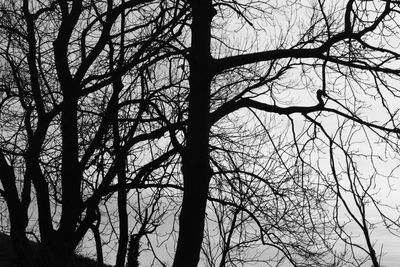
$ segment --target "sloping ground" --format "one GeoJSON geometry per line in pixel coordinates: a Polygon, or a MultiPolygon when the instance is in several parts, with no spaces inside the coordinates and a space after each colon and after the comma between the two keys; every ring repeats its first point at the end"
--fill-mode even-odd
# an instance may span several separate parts
{"type": "Polygon", "coordinates": [[[15,255],[13,252],[13,251],[11,243],[11,238],[8,236],[4,234],[0,233],[0,266],[3,267],[14,267],[13,263],[15,259],[15,255]]]}
{"type": "MultiPolygon", "coordinates": [[[[12,246],[11,238],[7,235],[2,233],[0,233],[0,267],[16,267],[16,257],[14,252],[12,246]]],[[[73,263],[73,267],[96,267],[98,266],[96,261],[92,259],[84,257],[80,255],[76,255],[73,263]]],[[[112,267],[112,266],[104,264],[104,267],[112,267]]],[[[34,247],[37,244],[33,243],[34,247]]]]}

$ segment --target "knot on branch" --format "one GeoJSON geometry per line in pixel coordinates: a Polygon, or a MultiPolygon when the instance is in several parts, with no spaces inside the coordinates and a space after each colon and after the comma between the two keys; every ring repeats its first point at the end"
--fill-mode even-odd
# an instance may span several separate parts
{"type": "Polygon", "coordinates": [[[322,98],[322,97],[326,97],[326,92],[322,90],[317,90],[316,96],[317,94],[318,105],[322,107],[324,106],[324,102],[322,98]]]}

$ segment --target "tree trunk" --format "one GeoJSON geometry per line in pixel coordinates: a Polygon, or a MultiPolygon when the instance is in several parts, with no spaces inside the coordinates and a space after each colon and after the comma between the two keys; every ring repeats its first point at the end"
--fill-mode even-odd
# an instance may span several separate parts
{"type": "Polygon", "coordinates": [[[99,225],[94,226],[94,224],[91,228],[95,241],[96,248],[97,264],[98,267],[102,267],[104,266],[103,255],[102,247],[102,243],[100,235],[99,228],[98,230],[99,225]]]}
{"type": "Polygon", "coordinates": [[[4,189],[4,197],[6,201],[8,208],[10,218],[11,228],[11,237],[13,249],[16,255],[17,265],[22,267],[28,266],[31,262],[32,256],[28,241],[25,235],[25,230],[28,222],[27,211],[27,206],[24,207],[21,203],[19,199],[16,184],[16,178],[13,169],[7,162],[4,156],[0,150],[0,180],[1,184],[4,189]]]}
{"type": "MultiPolygon", "coordinates": [[[[127,249],[128,239],[128,222],[127,205],[126,176],[125,169],[126,163],[126,159],[124,154],[122,153],[120,145],[120,136],[118,124],[118,114],[116,109],[114,113],[113,130],[114,142],[114,146],[116,157],[118,183],[120,187],[118,191],[118,203],[119,229],[119,240],[116,261],[116,267],[124,267],[127,249]]],[[[122,89],[123,85],[120,77],[118,77],[118,81],[115,82],[114,87],[117,91],[115,94],[115,106],[119,105],[118,104],[118,92],[122,89]]]]}
{"type": "Polygon", "coordinates": [[[197,266],[203,237],[205,213],[209,183],[212,173],[209,163],[209,152],[208,148],[209,136],[209,113],[210,87],[212,76],[211,67],[212,60],[210,52],[211,22],[215,12],[212,6],[212,1],[207,0],[199,2],[195,1],[191,1],[193,20],[191,27],[192,33],[190,62],[190,75],[189,80],[190,84],[188,126],[186,136],[186,147],[183,155],[182,168],[184,184],[184,191],[182,208],[179,221],[179,235],[173,267],[179,267],[183,266],[190,267],[197,266]]]}
{"type": "Polygon", "coordinates": [[[137,267],[139,266],[139,262],[138,260],[139,256],[140,240],[141,235],[139,234],[135,235],[131,235],[130,238],[128,256],[127,267],[137,267]]]}

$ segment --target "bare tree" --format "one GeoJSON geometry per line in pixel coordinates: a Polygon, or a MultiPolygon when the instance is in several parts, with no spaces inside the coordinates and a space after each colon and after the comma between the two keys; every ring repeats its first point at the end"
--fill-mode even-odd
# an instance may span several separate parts
{"type": "Polygon", "coordinates": [[[357,266],[369,260],[376,267],[380,265],[380,256],[375,247],[367,208],[373,206],[380,216],[380,222],[394,232],[399,225],[398,218],[388,216],[377,195],[376,179],[394,177],[396,170],[393,163],[385,165],[385,159],[398,153],[397,83],[400,75],[396,67],[400,55],[396,52],[398,3],[394,1],[233,1],[120,1],[22,1],[2,2],[0,26],[2,47],[0,171],[1,193],[7,203],[12,237],[21,255],[21,265],[28,265],[34,257],[27,244],[26,231],[37,220],[41,245],[38,264],[66,266],[75,248],[91,228],[94,234],[99,258],[102,253],[102,233],[118,239],[116,263],[123,267],[128,253],[128,265],[137,266],[144,251],[150,251],[152,262],[167,265],[153,246],[152,236],[160,237],[160,224],[168,224],[167,215],[179,213],[178,240],[173,227],[165,240],[174,246],[173,266],[196,266],[203,259],[213,266],[259,263],[277,267],[287,260],[294,266],[357,266]],[[355,240],[347,227],[353,223],[361,230],[364,243],[355,240]],[[29,219],[29,207],[37,207],[38,213],[29,219]],[[129,202],[133,195],[137,198],[136,205],[129,202]],[[161,208],[160,203],[168,203],[168,208],[161,208]]]}
{"type": "MultiPolygon", "coordinates": [[[[355,175],[357,157],[382,154],[371,139],[384,144],[393,153],[397,153],[398,131],[396,100],[399,71],[395,66],[399,56],[389,43],[398,43],[397,36],[390,34],[397,31],[397,2],[339,1],[335,2],[315,1],[291,1],[274,3],[223,1],[208,1],[200,3],[189,1],[192,15],[190,50],[188,57],[190,87],[186,139],[182,162],[184,192],[179,224],[179,237],[173,266],[194,266],[198,264],[207,209],[207,197],[219,188],[218,173],[225,176],[226,193],[218,201],[226,205],[224,201],[240,189],[239,198],[228,202],[235,208],[231,215],[234,219],[237,212],[244,207],[255,207],[247,213],[255,218],[251,227],[264,217],[279,219],[275,224],[283,236],[277,235],[273,228],[262,225],[258,234],[259,245],[276,246],[294,266],[331,266],[340,264],[335,258],[317,257],[313,240],[319,239],[324,247],[334,255],[332,234],[339,222],[325,218],[332,209],[327,207],[337,195],[338,199],[336,206],[346,205],[347,199],[341,197],[343,175],[348,175],[353,186],[349,193],[354,199],[362,218],[355,220],[364,232],[365,246],[351,242],[351,248],[361,246],[374,266],[380,266],[370,236],[365,208],[366,199],[381,210],[377,201],[370,192],[375,175],[371,175],[366,187],[360,175],[355,175]],[[266,154],[253,168],[238,156],[218,157],[217,149],[234,156],[235,148],[214,148],[216,127],[232,135],[230,142],[252,142],[252,135],[235,139],[244,127],[264,127],[264,134],[270,136],[269,149],[264,146],[259,150],[266,154]],[[371,149],[363,153],[347,152],[345,158],[351,163],[344,165],[335,163],[341,151],[355,150],[360,140],[365,140],[371,149]],[[274,175],[273,169],[263,170],[262,166],[269,158],[281,163],[274,175]],[[378,118],[366,109],[371,96],[375,98],[369,104],[384,114],[378,118]],[[257,214],[261,207],[269,204],[284,214],[276,215],[271,208],[257,214]],[[239,33],[246,36],[242,43],[238,43],[239,33]],[[228,169],[221,162],[232,161],[228,169]],[[357,134],[357,128],[366,132],[361,135],[357,134]],[[286,213],[283,207],[293,205],[286,213]],[[265,190],[264,195],[259,195],[260,188],[265,190]],[[257,181],[261,181],[263,185],[257,188],[257,181]],[[253,121],[242,119],[250,116],[253,121]],[[240,206],[240,198],[246,201],[240,206]],[[323,159],[329,154],[330,161],[323,159]],[[291,232],[294,239],[289,238],[291,232]]],[[[352,258],[341,257],[340,261],[357,265],[356,255],[352,258]]],[[[399,222],[394,219],[389,225],[397,227],[399,222]]],[[[221,256],[224,260],[227,254],[223,248],[221,256]]],[[[227,220],[235,229],[236,221],[227,220]]],[[[249,227],[239,233],[246,233],[249,227]]],[[[243,155],[251,155],[247,150],[243,155]]],[[[373,168],[377,162],[371,161],[373,168]]]]}
{"type": "Polygon", "coordinates": [[[151,73],[157,58],[169,53],[165,44],[173,44],[175,34],[168,30],[173,21],[183,19],[174,3],[161,3],[154,1],[107,1],[103,2],[81,1],[2,1],[0,22],[2,70],[1,83],[1,113],[2,127],[0,161],[2,192],[8,207],[11,235],[18,253],[21,266],[68,266],[75,248],[90,228],[97,230],[93,225],[99,218],[98,205],[116,190],[118,194],[120,241],[117,260],[118,266],[124,266],[128,234],[128,226],[126,210],[126,184],[129,179],[133,188],[138,185],[161,163],[175,153],[165,145],[157,142],[169,129],[151,106],[151,97],[158,97],[157,92],[149,92],[144,81],[152,78],[151,73]],[[34,255],[29,249],[26,233],[36,223],[31,220],[37,220],[40,239],[40,251],[34,255]],[[37,209],[37,216],[28,219],[28,211],[31,206],[37,209]],[[127,173],[126,168],[133,157],[139,158],[127,173]],[[31,204],[32,195],[37,204],[31,204]]]}

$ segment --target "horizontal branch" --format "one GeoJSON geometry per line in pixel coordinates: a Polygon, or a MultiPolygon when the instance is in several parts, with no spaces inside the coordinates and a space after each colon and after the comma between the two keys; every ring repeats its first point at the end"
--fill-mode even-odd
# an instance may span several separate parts
{"type": "Polygon", "coordinates": [[[274,105],[263,103],[247,98],[244,98],[240,100],[235,102],[228,102],[223,105],[215,111],[210,114],[212,124],[216,122],[225,116],[233,112],[242,108],[252,108],[263,111],[268,112],[274,113],[282,115],[290,115],[295,113],[306,114],[320,111],[333,113],[340,116],[358,123],[365,126],[390,133],[400,134],[400,128],[389,128],[378,125],[361,119],[353,114],[347,114],[333,108],[328,108],[321,102],[313,106],[297,106],[281,107],[274,105]]]}
{"type": "Polygon", "coordinates": [[[320,111],[324,110],[324,106],[320,103],[316,105],[312,106],[299,106],[281,107],[274,105],[263,103],[247,98],[243,98],[238,101],[234,102],[228,102],[223,105],[215,111],[210,114],[212,123],[215,123],[223,117],[241,108],[253,108],[264,111],[269,112],[275,113],[283,115],[288,115],[296,113],[300,113],[305,114],[313,112],[320,111]]]}
{"type": "MultiPolygon", "coordinates": [[[[345,30],[329,38],[318,47],[314,48],[300,48],[278,49],[233,56],[231,56],[219,59],[214,59],[214,74],[217,74],[224,70],[233,68],[249,64],[266,61],[289,58],[311,58],[328,59],[324,55],[332,46],[342,41],[354,39],[361,40],[361,37],[370,32],[373,32],[378,26],[378,25],[384,21],[385,17],[389,15],[391,10],[390,5],[390,1],[388,1],[379,17],[369,26],[357,32],[352,32],[349,27],[345,27],[345,30]]],[[[359,67],[357,64],[352,67],[359,67]]],[[[348,2],[351,6],[352,1],[348,2]]],[[[349,7],[347,11],[351,10],[349,7]]],[[[343,62],[337,62],[342,64],[343,62]]]]}

